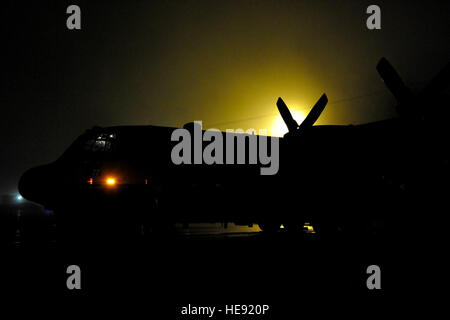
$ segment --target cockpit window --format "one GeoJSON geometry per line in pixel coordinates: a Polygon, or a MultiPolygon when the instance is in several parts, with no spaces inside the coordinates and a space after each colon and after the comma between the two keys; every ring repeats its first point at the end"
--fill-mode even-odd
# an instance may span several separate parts
{"type": "Polygon", "coordinates": [[[84,145],[84,150],[88,152],[109,152],[113,151],[114,145],[114,143],[116,139],[116,134],[112,133],[99,133],[94,136],[90,139],[88,139],[84,145]]]}

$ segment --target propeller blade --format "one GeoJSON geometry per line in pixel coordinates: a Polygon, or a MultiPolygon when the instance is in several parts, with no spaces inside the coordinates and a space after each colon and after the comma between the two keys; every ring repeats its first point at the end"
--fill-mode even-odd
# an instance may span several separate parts
{"type": "Polygon", "coordinates": [[[400,104],[404,104],[412,100],[412,94],[410,90],[406,87],[399,75],[393,67],[388,61],[385,57],[381,58],[376,67],[377,70],[381,77],[384,81],[386,85],[400,104]]]}
{"type": "Polygon", "coordinates": [[[303,121],[299,127],[299,131],[308,127],[312,127],[317,120],[324,109],[328,101],[328,99],[325,93],[319,98],[319,99],[311,110],[307,116],[303,121]]]}
{"type": "Polygon", "coordinates": [[[293,118],[288,108],[284,102],[281,98],[278,98],[277,102],[277,106],[281,116],[285,123],[289,131],[289,132],[293,132],[297,130],[298,126],[298,124],[293,118]]]}
{"type": "Polygon", "coordinates": [[[450,61],[430,82],[420,94],[420,97],[423,98],[431,99],[433,98],[447,88],[450,82],[450,61]]]}

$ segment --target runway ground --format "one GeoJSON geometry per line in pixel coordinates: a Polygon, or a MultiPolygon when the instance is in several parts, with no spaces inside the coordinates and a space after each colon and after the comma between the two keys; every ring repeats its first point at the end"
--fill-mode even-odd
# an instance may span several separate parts
{"type": "Polygon", "coordinates": [[[272,315],[301,315],[306,304],[320,304],[324,301],[364,301],[370,304],[377,303],[404,293],[413,294],[416,286],[411,285],[411,271],[404,267],[424,260],[420,255],[411,254],[415,249],[402,242],[390,242],[389,238],[371,237],[360,239],[345,237],[326,239],[315,233],[311,225],[305,233],[292,235],[282,229],[275,234],[267,235],[260,231],[259,226],[247,227],[229,225],[226,229],[220,224],[192,224],[187,228],[177,224],[174,233],[150,237],[142,237],[134,241],[120,242],[104,239],[97,243],[86,243],[81,246],[66,246],[57,241],[57,226],[50,217],[41,216],[49,224],[41,223],[42,232],[26,235],[26,229],[18,228],[11,242],[1,244],[5,259],[2,265],[3,289],[12,295],[30,294],[68,301],[95,301],[99,299],[143,301],[153,314],[165,314],[170,318],[179,318],[177,313],[183,305],[270,304],[272,315]],[[371,265],[378,265],[382,271],[382,290],[368,290],[366,283],[368,276],[366,268],[371,265]],[[71,265],[78,265],[82,271],[81,290],[68,290],[66,284],[68,276],[67,267],[71,265]]]}

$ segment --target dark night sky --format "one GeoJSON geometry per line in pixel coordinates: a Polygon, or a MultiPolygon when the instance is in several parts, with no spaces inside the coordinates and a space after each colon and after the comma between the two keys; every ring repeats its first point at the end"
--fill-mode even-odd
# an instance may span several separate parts
{"type": "Polygon", "coordinates": [[[218,128],[270,128],[276,116],[276,100],[280,95],[292,108],[307,112],[321,93],[327,92],[330,102],[317,124],[341,124],[369,122],[395,116],[394,100],[377,75],[375,65],[380,57],[386,56],[413,89],[420,89],[450,58],[449,1],[439,1],[216,1],[84,1],[38,1],[32,5],[10,1],[1,5],[2,72],[1,83],[1,151],[0,192],[15,192],[20,173],[32,166],[54,161],[80,133],[94,125],[148,124],[178,126],[192,120],[203,120],[205,126],[220,124],[218,128]],[[66,30],[66,6],[78,3],[82,12],[82,31],[66,30]],[[369,4],[378,4],[382,11],[382,30],[370,31],[365,26],[367,15],[365,11],[369,4]],[[238,121],[257,116],[254,120],[238,121]]]}

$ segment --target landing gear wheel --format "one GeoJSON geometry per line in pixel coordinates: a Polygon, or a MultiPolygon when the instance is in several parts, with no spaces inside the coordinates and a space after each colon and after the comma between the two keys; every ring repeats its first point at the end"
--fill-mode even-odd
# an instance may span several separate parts
{"type": "Polygon", "coordinates": [[[274,233],[278,231],[280,229],[281,223],[271,222],[264,222],[258,224],[261,230],[265,233],[274,233]]]}
{"type": "Polygon", "coordinates": [[[174,223],[166,221],[153,221],[150,223],[145,225],[144,230],[144,234],[151,236],[155,236],[160,237],[168,236],[174,233],[175,231],[175,227],[174,223]]]}
{"type": "Polygon", "coordinates": [[[302,222],[288,222],[283,224],[284,228],[289,232],[287,233],[296,234],[300,234],[304,233],[304,223],[302,222]]]}
{"type": "Polygon", "coordinates": [[[322,221],[320,222],[313,223],[313,227],[318,236],[323,239],[336,238],[339,234],[339,230],[338,226],[332,223],[327,223],[322,221]]]}

